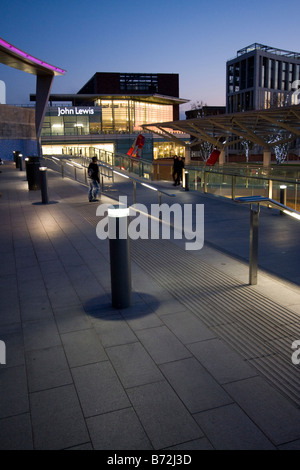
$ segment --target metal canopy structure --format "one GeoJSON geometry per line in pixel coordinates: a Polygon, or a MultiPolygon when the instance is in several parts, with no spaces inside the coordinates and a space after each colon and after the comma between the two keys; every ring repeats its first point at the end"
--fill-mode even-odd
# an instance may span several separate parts
{"type": "Polygon", "coordinates": [[[22,71],[36,75],[41,75],[39,74],[47,75],[51,74],[56,75],[62,75],[66,72],[64,70],[49,64],[39,59],[38,59],[27,53],[10,44],[6,41],[0,37],[0,62],[10,67],[15,68],[22,71]]]}
{"type": "MultiPolygon", "coordinates": [[[[90,102],[93,106],[93,104],[97,99],[114,100],[127,100],[129,99],[133,101],[144,101],[157,104],[172,105],[177,104],[179,105],[187,103],[190,100],[181,99],[163,95],[155,94],[122,94],[79,94],[49,94],[49,102],[64,102],[70,101],[74,104],[81,102],[90,102]]],[[[36,95],[32,94],[30,96],[30,101],[36,101],[36,95]]]]}
{"type": "Polygon", "coordinates": [[[29,54],[8,43],[5,39],[0,38],[0,62],[8,66],[37,76],[36,87],[36,106],[35,117],[36,133],[38,145],[38,152],[40,155],[40,138],[42,125],[54,76],[60,75],[64,75],[66,71],[60,68],[56,67],[36,58],[29,54]]]}
{"type": "Polygon", "coordinates": [[[181,133],[191,138],[188,143],[179,142],[190,148],[204,141],[211,143],[220,150],[224,150],[227,147],[246,140],[250,141],[263,147],[264,151],[272,151],[273,146],[282,144],[293,141],[300,136],[300,105],[292,105],[294,106],[274,108],[266,110],[259,110],[229,114],[224,114],[200,118],[143,125],[143,128],[171,140],[178,142],[181,133]],[[177,135],[172,134],[177,130],[177,135]]]}

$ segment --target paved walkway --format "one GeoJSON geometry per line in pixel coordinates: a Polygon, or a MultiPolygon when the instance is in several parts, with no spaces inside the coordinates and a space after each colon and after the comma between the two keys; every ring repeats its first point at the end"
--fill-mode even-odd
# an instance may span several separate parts
{"type": "MultiPolygon", "coordinates": [[[[41,191],[28,191],[25,173],[5,164],[0,177],[0,262],[0,339],[6,343],[6,365],[0,365],[0,449],[71,449],[188,451],[210,449],[300,449],[300,366],[292,363],[292,342],[300,338],[299,245],[299,224],[266,209],[260,215],[260,242],[263,249],[259,256],[261,267],[257,286],[248,286],[249,210],[230,201],[176,189],[176,202],[205,204],[205,244],[201,251],[185,251],[184,240],[131,240],[133,302],[130,308],[117,310],[111,307],[109,241],[97,239],[95,227],[99,221],[95,205],[88,203],[86,187],[48,170],[49,204],[41,204],[41,191]]],[[[157,195],[141,187],[137,192],[137,201],[148,205],[157,201],[157,195]]],[[[107,195],[129,194],[131,185],[117,182],[107,195]]],[[[112,202],[107,196],[101,196],[102,202],[112,202]]]]}

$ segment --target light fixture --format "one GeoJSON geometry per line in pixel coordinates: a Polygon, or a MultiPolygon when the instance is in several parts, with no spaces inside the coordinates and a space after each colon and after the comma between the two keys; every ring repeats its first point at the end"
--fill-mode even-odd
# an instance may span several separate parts
{"type": "Polygon", "coordinates": [[[300,220],[300,214],[298,213],[289,211],[285,209],[286,210],[281,211],[284,213],[298,220],[300,220]]]}
{"type": "Polygon", "coordinates": [[[141,185],[142,185],[149,188],[150,189],[155,190],[153,191],[158,191],[158,189],[152,186],[145,183],[141,183],[141,185]]]}
{"type": "Polygon", "coordinates": [[[117,171],[113,170],[113,172],[125,178],[128,178],[129,180],[129,176],[123,174],[117,171]]]}
{"type": "Polygon", "coordinates": [[[129,208],[127,207],[124,208],[120,207],[115,207],[111,208],[108,208],[108,216],[116,218],[125,217],[129,216],[129,208]]]}

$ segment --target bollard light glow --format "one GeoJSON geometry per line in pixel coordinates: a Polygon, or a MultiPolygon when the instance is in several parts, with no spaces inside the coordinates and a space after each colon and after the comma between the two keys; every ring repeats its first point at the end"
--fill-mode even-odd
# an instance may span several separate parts
{"type": "Polygon", "coordinates": [[[119,218],[121,217],[125,217],[129,216],[129,207],[123,208],[117,207],[119,208],[108,208],[108,216],[111,217],[119,218]]]}

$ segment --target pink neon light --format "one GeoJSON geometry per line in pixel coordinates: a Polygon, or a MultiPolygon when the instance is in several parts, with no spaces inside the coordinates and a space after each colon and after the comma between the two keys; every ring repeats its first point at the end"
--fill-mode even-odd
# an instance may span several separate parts
{"type": "Polygon", "coordinates": [[[15,53],[24,58],[36,63],[36,64],[41,65],[44,67],[62,74],[64,74],[66,71],[57,67],[53,66],[42,61],[24,52],[0,38],[0,44],[15,53]]]}

